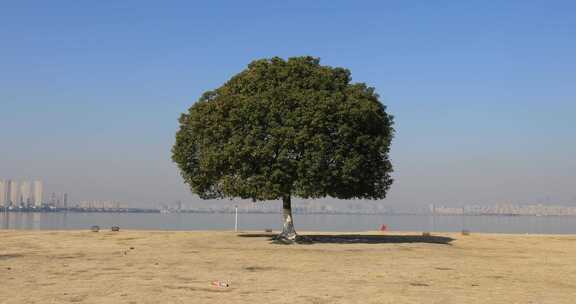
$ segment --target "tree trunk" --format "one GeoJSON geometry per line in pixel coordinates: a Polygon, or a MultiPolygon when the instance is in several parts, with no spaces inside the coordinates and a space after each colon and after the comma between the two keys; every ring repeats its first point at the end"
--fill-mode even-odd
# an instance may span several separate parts
{"type": "Polygon", "coordinates": [[[289,195],[283,197],[283,229],[281,233],[277,236],[277,240],[290,243],[295,242],[297,238],[297,234],[294,228],[291,205],[291,196],[289,195]]]}

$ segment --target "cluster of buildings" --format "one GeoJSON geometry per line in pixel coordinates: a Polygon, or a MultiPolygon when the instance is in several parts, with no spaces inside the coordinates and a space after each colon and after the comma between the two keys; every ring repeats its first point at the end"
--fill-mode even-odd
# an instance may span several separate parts
{"type": "Polygon", "coordinates": [[[0,179],[0,210],[9,211],[38,212],[68,211],[89,212],[122,212],[133,211],[136,209],[129,209],[125,204],[115,201],[100,201],[96,200],[88,201],[82,201],[74,203],[69,203],[69,198],[67,193],[55,193],[45,194],[43,181],[39,180],[28,180],[0,179]]]}
{"type": "Polygon", "coordinates": [[[7,179],[9,180],[0,180],[0,208],[18,208],[22,207],[29,208],[42,208],[44,202],[43,193],[44,191],[43,186],[43,182],[39,180],[29,181],[31,180],[22,180],[20,181],[7,179]]]}
{"type": "Polygon", "coordinates": [[[66,193],[58,193],[52,192],[43,207],[47,207],[53,209],[66,209],[69,207],[68,204],[68,194],[66,193]]]}
{"type": "Polygon", "coordinates": [[[98,201],[94,200],[92,201],[81,201],[73,206],[71,207],[75,209],[96,210],[116,210],[127,209],[127,205],[117,201],[98,201]]]}
{"type": "Polygon", "coordinates": [[[538,216],[576,216],[576,207],[545,205],[540,204],[530,205],[501,204],[497,205],[488,205],[484,206],[478,205],[469,205],[461,207],[451,207],[431,205],[429,210],[431,214],[444,215],[515,215],[538,216]]]}

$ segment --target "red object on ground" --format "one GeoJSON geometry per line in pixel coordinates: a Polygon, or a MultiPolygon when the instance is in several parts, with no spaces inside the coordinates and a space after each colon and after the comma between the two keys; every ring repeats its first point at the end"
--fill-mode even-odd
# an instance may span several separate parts
{"type": "Polygon", "coordinates": [[[387,225],[383,224],[380,226],[380,231],[386,231],[388,229],[387,225]]]}
{"type": "Polygon", "coordinates": [[[213,281],[211,282],[212,286],[219,288],[226,288],[230,287],[230,284],[228,282],[220,281],[213,281]]]}

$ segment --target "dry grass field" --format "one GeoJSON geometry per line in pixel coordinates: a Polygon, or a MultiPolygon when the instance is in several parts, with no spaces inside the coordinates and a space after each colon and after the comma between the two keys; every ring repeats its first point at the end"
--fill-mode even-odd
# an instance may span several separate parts
{"type": "Polygon", "coordinates": [[[313,243],[291,246],[271,244],[269,236],[246,233],[240,236],[230,232],[195,232],[103,231],[97,233],[86,231],[0,231],[0,304],[27,303],[332,303],[576,303],[576,236],[473,234],[465,237],[459,234],[439,233],[427,238],[415,233],[396,233],[329,236],[321,235],[310,236],[313,243]],[[230,282],[228,289],[211,286],[213,280],[222,280],[230,282]]]}

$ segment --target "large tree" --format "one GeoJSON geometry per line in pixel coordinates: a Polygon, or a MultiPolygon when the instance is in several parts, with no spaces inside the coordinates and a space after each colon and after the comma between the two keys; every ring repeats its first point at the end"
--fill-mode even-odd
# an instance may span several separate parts
{"type": "Polygon", "coordinates": [[[256,201],[283,199],[283,229],[278,238],[285,241],[295,241],[297,236],[294,228],[291,209],[291,197],[318,198],[327,196],[344,199],[358,198],[383,199],[392,183],[389,150],[394,131],[392,119],[373,88],[363,83],[352,83],[350,70],[320,65],[319,59],[311,57],[297,57],[286,60],[275,57],[254,61],[243,71],[233,77],[220,88],[205,92],[180,119],[180,128],[176,135],[172,158],[177,164],[185,181],[194,193],[205,199],[229,197],[249,198],[256,201]]]}

